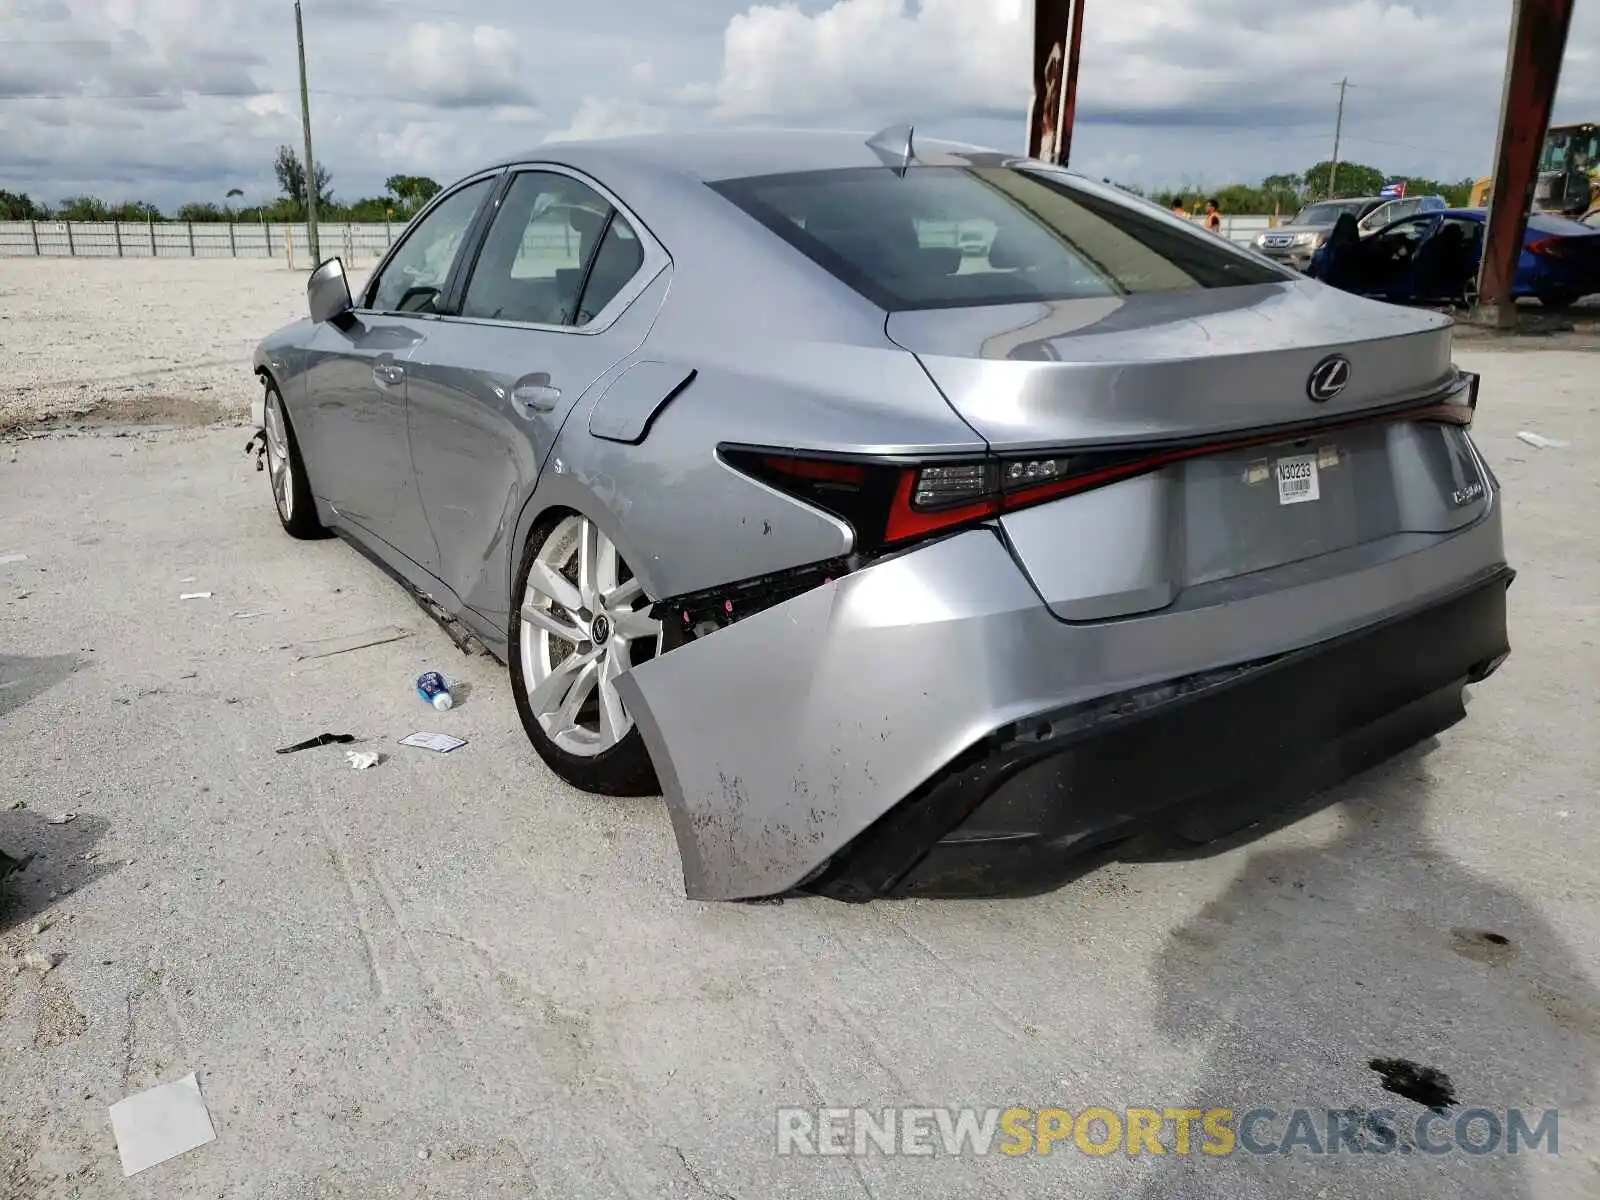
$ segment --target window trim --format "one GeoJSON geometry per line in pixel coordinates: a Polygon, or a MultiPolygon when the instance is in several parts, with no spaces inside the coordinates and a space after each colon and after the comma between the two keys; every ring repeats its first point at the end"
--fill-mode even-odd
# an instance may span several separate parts
{"type": "MultiPolygon", "coordinates": [[[[672,262],[670,253],[632,208],[620,201],[616,194],[592,177],[560,162],[527,161],[509,164],[503,168],[505,177],[495,191],[492,205],[484,209],[492,215],[474,229],[470,252],[470,270],[463,270],[449,293],[451,311],[437,314],[436,319],[456,323],[591,336],[607,331],[672,262]],[[610,205],[612,211],[596,244],[596,253],[616,214],[621,213],[639,241],[644,255],[641,266],[600,312],[584,325],[554,324],[464,316],[459,311],[493,219],[517,175],[534,172],[566,175],[592,190],[610,205]]],[[[580,306],[589,282],[590,260],[577,298],[580,306]]]]}
{"type": "MultiPolygon", "coordinates": [[[[384,272],[420,228],[424,221],[441,205],[467,188],[487,180],[494,181],[505,169],[497,167],[465,177],[452,186],[443,190],[410,219],[399,240],[394,243],[373,270],[354,308],[357,313],[418,319],[437,319],[441,313],[404,312],[373,307],[379,282],[384,272]]],[[[476,210],[463,235],[463,252],[457,254],[440,294],[448,304],[453,294],[453,286],[467,252],[477,244],[484,215],[497,201],[502,186],[495,182],[476,210]]]]}

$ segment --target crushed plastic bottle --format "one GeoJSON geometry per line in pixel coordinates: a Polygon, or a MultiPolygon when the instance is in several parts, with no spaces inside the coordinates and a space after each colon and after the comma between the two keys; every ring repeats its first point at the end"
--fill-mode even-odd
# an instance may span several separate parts
{"type": "Polygon", "coordinates": [[[416,689],[420,697],[439,711],[445,711],[453,708],[453,700],[447,682],[439,672],[429,671],[419,677],[416,684],[416,689]]]}

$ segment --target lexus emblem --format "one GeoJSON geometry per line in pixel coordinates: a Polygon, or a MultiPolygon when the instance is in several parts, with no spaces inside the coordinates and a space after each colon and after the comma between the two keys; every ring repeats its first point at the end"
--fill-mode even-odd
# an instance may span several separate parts
{"type": "Polygon", "coordinates": [[[1309,398],[1314,402],[1326,402],[1341,393],[1349,382],[1351,368],[1348,359],[1341,355],[1331,355],[1318,363],[1311,372],[1307,387],[1309,398]]]}

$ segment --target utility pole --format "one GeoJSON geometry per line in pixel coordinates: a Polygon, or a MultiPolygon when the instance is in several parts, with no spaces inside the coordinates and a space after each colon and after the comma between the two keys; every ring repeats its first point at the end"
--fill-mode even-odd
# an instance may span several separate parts
{"type": "Polygon", "coordinates": [[[305,148],[304,174],[307,211],[307,230],[310,256],[313,268],[320,263],[319,242],[316,205],[317,179],[313,156],[302,17],[300,0],[295,0],[294,7],[299,67],[300,94],[305,148]]]}
{"type": "Polygon", "coordinates": [[[1328,187],[1328,199],[1334,198],[1336,173],[1339,161],[1340,143],[1342,131],[1342,117],[1346,92],[1350,84],[1347,76],[1337,85],[1340,90],[1336,122],[1336,127],[1332,159],[1330,165],[1328,187]]]}

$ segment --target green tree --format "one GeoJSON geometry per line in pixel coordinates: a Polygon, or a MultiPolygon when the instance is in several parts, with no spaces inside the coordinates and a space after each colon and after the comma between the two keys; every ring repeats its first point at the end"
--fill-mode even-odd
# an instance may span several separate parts
{"type": "Polygon", "coordinates": [[[105,219],[121,222],[141,222],[164,219],[163,214],[156,206],[145,202],[124,202],[109,210],[105,219]]]}
{"type": "Polygon", "coordinates": [[[440,185],[430,177],[396,174],[389,177],[385,182],[385,187],[388,192],[399,200],[402,212],[410,214],[418,210],[440,191],[440,185]]]}
{"type": "Polygon", "coordinates": [[[177,221],[204,223],[225,222],[230,218],[216,203],[206,202],[192,202],[181,206],[177,213],[177,221]]]}
{"type": "MultiPolygon", "coordinates": [[[[291,206],[292,216],[274,219],[299,221],[306,217],[306,174],[303,164],[291,146],[280,145],[274,164],[274,172],[284,200],[291,206]]],[[[320,162],[315,169],[315,196],[319,209],[334,207],[330,173],[320,162]]]]}
{"type": "Polygon", "coordinates": [[[1348,197],[1375,196],[1382,190],[1386,176],[1376,168],[1356,163],[1342,162],[1337,165],[1332,192],[1328,191],[1330,161],[1323,161],[1308,168],[1303,177],[1306,192],[1305,199],[1309,201],[1348,197]]]}
{"type": "Polygon", "coordinates": [[[47,208],[34,202],[27,193],[14,193],[0,189],[0,220],[45,220],[49,215],[47,208]]]}
{"type": "Polygon", "coordinates": [[[1299,208],[1303,181],[1301,177],[1288,174],[1275,174],[1267,177],[1262,181],[1261,190],[1264,205],[1263,212],[1278,213],[1295,211],[1299,208]]]}
{"type": "Polygon", "coordinates": [[[336,206],[338,219],[346,221],[379,223],[387,219],[389,211],[394,207],[394,198],[385,196],[363,198],[346,205],[336,206]]]}
{"type": "Polygon", "coordinates": [[[1452,207],[1464,207],[1469,203],[1471,190],[1475,181],[1469,178],[1451,183],[1420,177],[1399,176],[1407,180],[1407,195],[1438,195],[1444,198],[1446,204],[1452,207]]]}
{"type": "Polygon", "coordinates": [[[56,218],[63,221],[84,222],[98,222],[112,219],[107,204],[95,196],[78,196],[64,199],[56,208],[56,218]]]}

